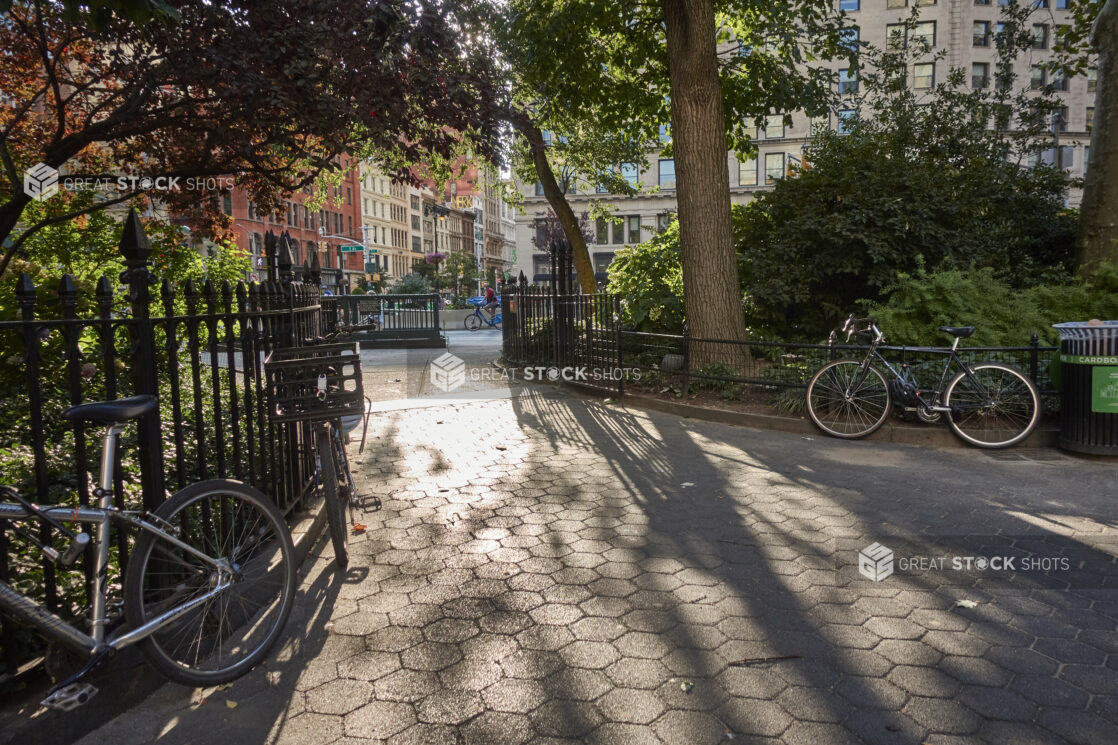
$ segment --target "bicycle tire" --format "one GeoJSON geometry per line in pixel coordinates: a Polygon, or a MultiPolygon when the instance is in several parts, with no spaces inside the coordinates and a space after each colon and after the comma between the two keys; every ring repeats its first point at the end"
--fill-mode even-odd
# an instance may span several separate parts
{"type": "MultiPolygon", "coordinates": [[[[258,663],[276,643],[293,608],[296,585],[296,560],[290,532],[279,510],[263,493],[238,481],[216,479],[195,483],[181,490],[153,512],[156,524],[182,541],[212,557],[216,546],[236,570],[234,588],[157,630],[139,643],[146,658],[159,672],[172,681],[193,686],[221,685],[240,677],[258,663]]],[[[125,617],[133,630],[156,616],[210,590],[218,572],[157,534],[141,531],[127,567],[124,598],[125,617]]]]}
{"type": "Polygon", "coordinates": [[[348,458],[345,452],[345,445],[341,433],[338,429],[334,429],[332,437],[334,462],[339,492],[344,509],[347,516],[348,524],[352,525],[356,520],[356,510],[355,512],[357,490],[348,462],[348,458]]]}
{"type": "Polygon", "coordinates": [[[859,360],[844,359],[830,362],[818,370],[809,381],[806,394],[807,411],[814,424],[822,431],[831,436],[843,439],[855,439],[867,436],[878,429],[885,421],[891,409],[891,400],[887,384],[882,373],[872,366],[868,367],[864,378],[858,382],[864,362],[859,360]],[[849,388],[857,380],[857,389],[848,392],[849,388]]]}
{"type": "Polygon", "coordinates": [[[1034,384],[1022,373],[1007,365],[985,361],[969,367],[973,377],[961,370],[949,383],[944,393],[944,405],[952,409],[947,419],[952,431],[965,442],[983,448],[1000,448],[1012,446],[1027,438],[1039,421],[1040,411],[1039,394],[1034,384]]]}
{"type": "Polygon", "coordinates": [[[339,489],[339,476],[332,445],[331,423],[323,423],[316,434],[316,444],[329,531],[335,554],[335,564],[344,571],[348,566],[348,523],[346,517],[346,507],[339,489]]]}
{"type": "Polygon", "coordinates": [[[464,319],[465,330],[474,331],[480,330],[484,322],[483,320],[477,312],[469,315],[464,319]]]}

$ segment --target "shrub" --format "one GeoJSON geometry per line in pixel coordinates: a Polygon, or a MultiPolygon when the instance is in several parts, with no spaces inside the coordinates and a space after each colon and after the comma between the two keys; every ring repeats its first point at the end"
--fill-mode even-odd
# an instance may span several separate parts
{"type": "Polygon", "coordinates": [[[1053,344],[1059,338],[1052,325],[1060,322],[1118,318],[1118,265],[1103,265],[1093,280],[1041,285],[1019,291],[998,280],[992,268],[903,274],[886,290],[887,300],[883,302],[865,301],[860,302],[876,320],[891,344],[943,345],[948,339],[936,329],[942,325],[974,325],[977,332],[966,341],[971,346],[1018,346],[1028,344],[1033,333],[1037,333],[1042,343],[1053,344]]]}

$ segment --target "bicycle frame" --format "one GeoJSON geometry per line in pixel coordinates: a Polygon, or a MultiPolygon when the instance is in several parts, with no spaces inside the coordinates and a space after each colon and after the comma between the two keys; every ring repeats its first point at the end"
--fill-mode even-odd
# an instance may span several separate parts
{"type": "Polygon", "coordinates": [[[947,356],[937,385],[931,392],[936,395],[931,403],[924,399],[918,385],[917,401],[928,413],[950,413],[953,407],[941,406],[938,402],[948,380],[948,374],[955,363],[969,380],[974,380],[973,373],[957,352],[961,338],[956,337],[951,347],[916,347],[881,345],[882,338],[881,333],[874,324],[871,328],[875,335],[862,367],[861,376],[865,375],[871,363],[876,360],[882,364],[895,379],[909,383],[916,384],[907,371],[907,366],[900,372],[881,354],[881,350],[905,353],[914,352],[947,356]]]}
{"type": "Polygon", "coordinates": [[[485,323],[490,327],[494,327],[501,322],[501,313],[500,309],[495,313],[491,321],[487,316],[487,314],[483,313],[481,307],[475,307],[474,315],[477,315],[485,323]]]}
{"type": "MultiPolygon", "coordinates": [[[[41,604],[23,595],[6,583],[0,581],[0,608],[23,620],[44,634],[59,641],[77,653],[93,655],[107,649],[121,649],[142,640],[164,626],[222,593],[231,586],[232,568],[204,554],[146,520],[143,514],[118,510],[112,503],[112,469],[118,437],[125,425],[111,425],[104,438],[98,488],[94,492],[99,499],[97,507],[68,507],[60,506],[40,508],[42,514],[59,521],[93,525],[95,529],[94,545],[96,549],[94,567],[90,634],[85,633],[63,620],[41,604]],[[114,521],[153,533],[218,570],[221,579],[214,588],[182,605],[169,610],[139,627],[105,640],[107,619],[105,590],[109,560],[109,528],[114,521]]],[[[18,503],[0,503],[0,519],[13,521],[40,519],[35,513],[18,503]]]]}

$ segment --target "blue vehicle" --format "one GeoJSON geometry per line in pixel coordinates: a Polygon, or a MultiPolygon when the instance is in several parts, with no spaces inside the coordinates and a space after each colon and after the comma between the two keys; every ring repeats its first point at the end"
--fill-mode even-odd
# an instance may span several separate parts
{"type": "MultiPolygon", "coordinates": [[[[498,328],[503,318],[499,309],[491,319],[488,314],[483,312],[482,309],[486,303],[485,297],[472,297],[467,299],[467,303],[475,308],[474,312],[466,317],[464,323],[466,330],[475,331],[482,329],[483,325],[493,328],[498,328]]],[[[498,296],[498,304],[501,299],[498,296]]]]}

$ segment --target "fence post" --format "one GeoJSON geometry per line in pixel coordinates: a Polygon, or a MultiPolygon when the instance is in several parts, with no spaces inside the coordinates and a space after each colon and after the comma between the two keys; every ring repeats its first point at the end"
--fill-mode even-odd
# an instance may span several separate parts
{"type": "Polygon", "coordinates": [[[683,384],[682,395],[689,393],[689,378],[690,356],[690,343],[689,326],[685,323],[683,327],[683,384]]]}
{"type": "MultiPolygon", "coordinates": [[[[129,299],[134,321],[128,326],[130,335],[134,392],[138,395],[144,394],[158,396],[157,356],[153,326],[150,316],[151,293],[149,287],[157,281],[148,268],[152,250],[135,209],[131,209],[126,220],[120,246],[127,268],[120,278],[129,285],[129,299]]],[[[160,412],[157,408],[138,422],[139,456],[144,508],[152,510],[164,501],[163,455],[160,412]]]]}
{"type": "Polygon", "coordinates": [[[1035,331],[1031,337],[1030,344],[1031,348],[1030,353],[1030,377],[1033,383],[1039,387],[1038,376],[1039,378],[1039,336],[1035,331]]]}
{"type": "Polygon", "coordinates": [[[623,351],[621,327],[621,308],[620,299],[617,295],[610,294],[608,296],[610,303],[615,336],[617,357],[618,379],[618,395],[624,394],[624,374],[623,351]]]}

